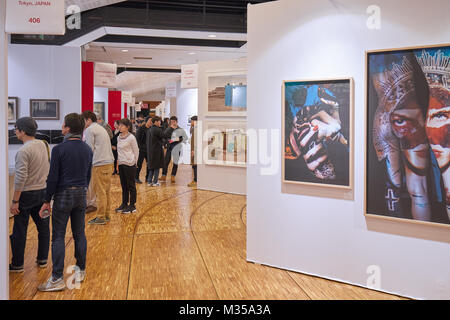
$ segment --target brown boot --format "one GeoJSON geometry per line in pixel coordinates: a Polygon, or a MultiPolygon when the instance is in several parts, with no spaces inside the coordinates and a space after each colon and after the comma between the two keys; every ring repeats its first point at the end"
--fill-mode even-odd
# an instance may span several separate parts
{"type": "Polygon", "coordinates": [[[192,181],[192,182],[188,184],[188,187],[197,187],[197,182],[196,181],[192,181]]]}
{"type": "Polygon", "coordinates": [[[175,176],[171,176],[171,183],[175,183],[175,176]]]}
{"type": "Polygon", "coordinates": [[[93,206],[88,206],[86,209],[86,214],[87,214],[97,211],[97,208],[93,206]]]}
{"type": "Polygon", "coordinates": [[[166,181],[166,177],[167,176],[163,175],[159,178],[159,181],[166,181]]]}

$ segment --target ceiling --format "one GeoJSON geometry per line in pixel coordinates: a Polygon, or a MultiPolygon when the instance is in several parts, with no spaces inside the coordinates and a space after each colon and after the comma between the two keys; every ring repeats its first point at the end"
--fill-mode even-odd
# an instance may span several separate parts
{"type": "Polygon", "coordinates": [[[116,83],[117,89],[123,91],[131,91],[134,97],[138,100],[142,100],[145,96],[150,94],[154,92],[160,91],[164,89],[166,84],[170,82],[179,81],[180,79],[180,74],[155,73],[141,72],[123,72],[117,76],[116,83]]]}

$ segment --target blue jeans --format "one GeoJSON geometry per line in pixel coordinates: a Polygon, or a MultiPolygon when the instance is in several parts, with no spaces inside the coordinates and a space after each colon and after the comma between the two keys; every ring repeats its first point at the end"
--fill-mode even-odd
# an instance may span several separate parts
{"type": "Polygon", "coordinates": [[[85,233],[85,222],[86,196],[87,188],[83,187],[72,187],[55,194],[52,215],[52,244],[53,280],[63,278],[65,251],[65,237],[67,224],[70,216],[72,233],[75,244],[75,252],[76,264],[81,270],[85,270],[86,266],[86,261],[87,243],[85,233]]]}
{"type": "Polygon", "coordinates": [[[158,181],[159,174],[160,170],[160,168],[156,169],[150,169],[149,172],[148,179],[148,183],[152,183],[156,184],[158,181]]]}
{"type": "Polygon", "coordinates": [[[49,218],[41,219],[39,215],[40,208],[44,202],[46,191],[44,188],[43,190],[27,191],[22,192],[19,201],[19,215],[14,216],[14,221],[13,232],[10,237],[11,248],[12,252],[12,265],[19,267],[24,265],[24,254],[25,250],[29,218],[31,216],[37,228],[38,234],[38,245],[37,260],[47,261],[48,256],[50,239],[49,218]]]}

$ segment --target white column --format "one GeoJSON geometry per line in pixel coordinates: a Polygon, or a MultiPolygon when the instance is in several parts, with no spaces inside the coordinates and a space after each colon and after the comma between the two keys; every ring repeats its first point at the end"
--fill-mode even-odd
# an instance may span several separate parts
{"type": "Polygon", "coordinates": [[[2,130],[0,130],[0,299],[5,300],[9,299],[9,216],[9,185],[8,181],[9,177],[8,162],[8,113],[7,102],[8,94],[7,73],[8,69],[7,50],[7,36],[5,32],[5,14],[6,10],[5,5],[6,1],[0,1],[0,89],[0,118],[3,123],[2,130]]]}

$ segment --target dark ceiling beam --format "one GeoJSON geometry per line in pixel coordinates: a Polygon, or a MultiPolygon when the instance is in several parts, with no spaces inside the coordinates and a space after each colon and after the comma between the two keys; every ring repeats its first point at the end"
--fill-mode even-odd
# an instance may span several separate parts
{"type": "Polygon", "coordinates": [[[128,67],[118,67],[117,70],[117,74],[119,74],[123,72],[142,72],[161,73],[177,73],[181,74],[181,69],[174,69],[154,68],[148,68],[128,67]]]}
{"type": "Polygon", "coordinates": [[[133,36],[122,35],[105,35],[94,42],[123,43],[143,44],[166,45],[188,46],[209,47],[234,48],[240,48],[247,42],[243,41],[217,40],[201,39],[176,38],[164,37],[133,36]]]}

